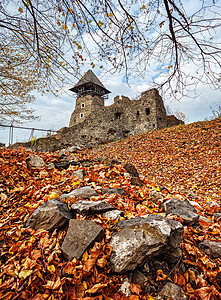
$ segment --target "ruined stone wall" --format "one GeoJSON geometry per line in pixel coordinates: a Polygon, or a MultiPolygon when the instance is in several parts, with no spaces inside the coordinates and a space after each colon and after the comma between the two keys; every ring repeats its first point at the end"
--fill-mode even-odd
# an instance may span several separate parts
{"type": "MultiPolygon", "coordinates": [[[[141,94],[141,98],[138,100],[131,100],[127,97],[115,98],[115,102],[110,106],[102,106],[99,98],[97,103],[91,100],[92,96],[87,96],[79,98],[74,112],[71,118],[76,117],[82,110],[81,104],[85,103],[91,112],[83,121],[70,127],[66,127],[60,130],[56,136],[50,138],[38,139],[34,146],[36,150],[50,151],[54,151],[74,145],[95,145],[125,138],[129,136],[145,132],[149,130],[165,128],[167,125],[167,121],[166,114],[162,99],[156,89],[152,89],[141,94]]],[[[70,124],[73,124],[72,118],[70,124]]]]}

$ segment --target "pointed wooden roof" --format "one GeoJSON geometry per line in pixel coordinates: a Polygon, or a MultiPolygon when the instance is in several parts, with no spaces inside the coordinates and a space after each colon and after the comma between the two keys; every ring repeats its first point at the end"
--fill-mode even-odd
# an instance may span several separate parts
{"type": "Polygon", "coordinates": [[[70,89],[72,91],[77,93],[78,92],[78,88],[83,85],[88,84],[92,84],[96,85],[100,87],[104,90],[104,94],[106,94],[111,93],[111,92],[107,90],[101,82],[93,72],[92,70],[88,70],[85,74],[78,82],[74,87],[70,89]]]}

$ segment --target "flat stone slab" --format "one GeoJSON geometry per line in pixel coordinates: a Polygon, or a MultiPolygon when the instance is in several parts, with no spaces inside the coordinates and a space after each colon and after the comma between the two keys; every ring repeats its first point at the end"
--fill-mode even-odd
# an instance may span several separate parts
{"type": "Polygon", "coordinates": [[[78,259],[79,260],[85,251],[92,247],[93,247],[94,243],[97,242],[101,241],[104,236],[104,232],[101,226],[97,225],[96,223],[92,221],[82,220],[78,220],[72,219],[69,223],[69,227],[61,248],[62,251],[64,256],[70,261],[74,258],[78,259]]]}
{"type": "Polygon", "coordinates": [[[33,155],[31,155],[26,159],[27,165],[31,168],[40,168],[44,167],[45,163],[43,159],[43,158],[33,155]]]}
{"type": "Polygon", "coordinates": [[[199,220],[199,216],[196,212],[196,210],[194,206],[190,204],[191,203],[187,200],[186,199],[182,201],[178,199],[171,199],[161,204],[162,205],[163,209],[166,214],[171,214],[176,215],[180,217],[184,220],[184,224],[192,224],[199,220]]]}
{"type": "Polygon", "coordinates": [[[81,187],[83,188],[76,189],[71,192],[67,194],[63,194],[60,198],[61,199],[69,198],[71,196],[77,197],[76,198],[80,196],[84,199],[88,199],[93,196],[97,196],[98,195],[96,191],[92,188],[87,186],[85,187],[81,187]]]}
{"type": "Polygon", "coordinates": [[[118,273],[122,273],[130,270],[134,270],[137,266],[141,265],[143,261],[151,258],[154,256],[158,255],[162,252],[171,251],[178,247],[183,238],[183,227],[180,222],[168,219],[158,215],[150,215],[146,218],[136,218],[124,221],[119,221],[117,225],[121,230],[113,234],[113,235],[110,241],[110,245],[113,250],[110,259],[112,270],[118,273]]]}
{"type": "Polygon", "coordinates": [[[186,295],[185,294],[182,288],[179,286],[170,282],[168,282],[163,288],[158,295],[156,299],[159,300],[171,299],[172,300],[188,300],[188,296],[186,295]]]}
{"type": "Polygon", "coordinates": [[[105,200],[99,201],[89,201],[81,200],[71,205],[71,211],[74,213],[78,213],[85,216],[87,215],[94,214],[98,214],[106,212],[112,210],[114,210],[114,207],[110,204],[104,201],[105,200]]]}
{"type": "Polygon", "coordinates": [[[31,216],[28,219],[25,226],[34,228],[36,230],[40,229],[44,229],[49,231],[53,231],[56,229],[60,229],[66,226],[71,218],[72,218],[72,215],[69,209],[67,204],[59,200],[53,199],[51,200],[46,202],[42,205],[35,209],[31,216]]]}
{"type": "Polygon", "coordinates": [[[221,242],[216,242],[209,240],[205,240],[198,245],[201,250],[205,253],[212,258],[220,258],[221,256],[221,242]]]}

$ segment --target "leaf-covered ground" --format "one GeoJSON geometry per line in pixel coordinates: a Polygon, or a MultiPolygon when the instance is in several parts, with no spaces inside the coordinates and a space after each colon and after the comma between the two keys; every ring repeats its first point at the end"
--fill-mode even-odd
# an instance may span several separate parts
{"type": "MultiPolygon", "coordinates": [[[[161,272],[151,274],[149,281],[155,288],[155,292],[149,294],[142,291],[139,286],[131,283],[132,294],[129,299],[154,299],[167,280],[171,281],[181,286],[190,299],[221,299],[221,258],[212,259],[210,255],[204,254],[198,247],[198,243],[206,239],[213,241],[221,242],[221,218],[215,218],[213,212],[220,213],[221,197],[221,118],[208,122],[202,122],[150,132],[74,154],[68,154],[70,159],[93,162],[92,166],[82,167],[86,172],[84,179],[80,180],[72,175],[73,171],[78,170],[79,166],[71,166],[67,169],[48,169],[46,165],[43,169],[29,169],[26,163],[26,158],[32,153],[42,157],[46,163],[58,161],[59,153],[36,153],[24,150],[0,149],[0,187],[1,191],[0,222],[0,299],[31,299],[35,300],[54,299],[128,299],[125,295],[118,290],[123,280],[128,274],[120,275],[112,274],[109,262],[111,249],[108,243],[116,227],[116,221],[111,221],[100,215],[91,216],[86,219],[92,219],[105,229],[105,239],[100,243],[96,243],[92,249],[84,254],[80,261],[67,262],[63,257],[60,248],[66,232],[64,231],[50,233],[44,230],[36,230],[25,227],[25,223],[34,209],[48,200],[83,186],[91,186],[98,192],[98,196],[93,201],[104,199],[115,207],[125,212],[125,219],[152,213],[165,215],[159,205],[164,201],[172,198],[185,199],[196,202],[197,213],[208,219],[202,220],[195,226],[185,226],[184,237],[182,245],[183,255],[186,270],[183,274],[175,268],[168,277],[161,272]],[[126,161],[135,165],[139,172],[144,183],[143,187],[131,185],[130,178],[125,177],[123,165],[126,161]],[[123,197],[117,194],[103,195],[101,189],[105,187],[116,187],[123,188],[126,192],[123,197]],[[161,196],[156,201],[156,194],[161,196]],[[114,164],[113,159],[119,161],[114,164]],[[200,210],[197,203],[201,206],[200,210]]],[[[76,198],[63,200],[69,203],[75,203],[76,198]]],[[[183,222],[178,216],[169,216],[173,218],[183,222]]],[[[86,218],[78,215],[79,219],[86,218]]]]}

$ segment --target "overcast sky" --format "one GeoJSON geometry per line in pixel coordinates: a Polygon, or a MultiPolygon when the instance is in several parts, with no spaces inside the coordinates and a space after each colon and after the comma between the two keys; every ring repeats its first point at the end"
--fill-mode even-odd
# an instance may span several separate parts
{"type": "MultiPolygon", "coordinates": [[[[57,97],[50,94],[46,94],[42,96],[39,94],[35,94],[36,102],[32,107],[36,110],[36,115],[42,116],[41,117],[40,121],[28,122],[21,124],[26,127],[58,130],[63,127],[68,126],[71,114],[75,106],[75,98],[74,93],[67,91],[77,83],[79,79],[73,78],[73,84],[65,86],[65,91],[60,93],[57,97]]],[[[184,97],[178,102],[172,99],[165,101],[165,105],[170,107],[173,112],[178,110],[186,115],[186,117],[190,123],[202,120],[212,115],[211,107],[216,110],[221,103],[221,99],[220,90],[213,90],[205,85],[199,84],[196,95],[192,98],[184,97]]],[[[92,70],[104,85],[111,93],[106,101],[105,105],[109,105],[113,103],[113,100],[116,95],[123,95],[133,99],[138,96],[142,92],[151,88],[150,83],[154,75],[150,72],[146,74],[144,78],[136,78],[130,77],[129,86],[125,81],[124,73],[111,75],[96,67],[92,70]]],[[[14,129],[14,142],[21,141],[21,142],[26,141],[29,139],[31,131],[25,130],[14,129]]],[[[9,129],[2,129],[0,126],[0,141],[7,144],[9,139],[9,129]]],[[[193,2],[195,6],[198,2],[185,0],[188,2],[187,9],[194,10],[193,2]]],[[[39,137],[44,135],[44,132],[34,132],[34,136],[39,137]]],[[[89,67],[85,66],[82,71],[87,71],[89,67]]],[[[221,36],[220,31],[217,35],[219,40],[221,36]]],[[[104,70],[109,67],[104,65],[104,70]]],[[[162,98],[165,99],[164,95],[161,94],[162,98]]],[[[87,45],[90,48],[89,40],[87,45]]],[[[91,43],[91,48],[93,48],[93,43],[91,43]]]]}

